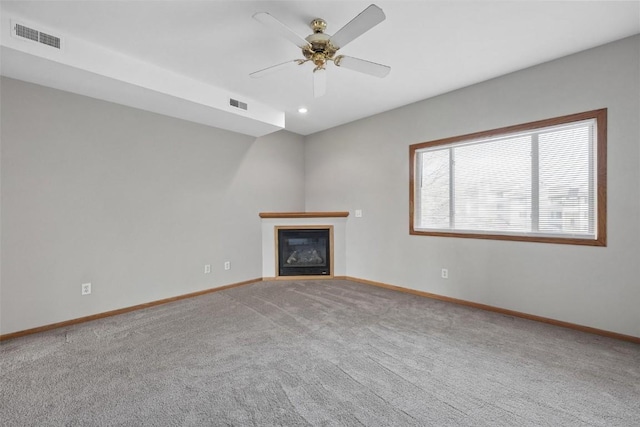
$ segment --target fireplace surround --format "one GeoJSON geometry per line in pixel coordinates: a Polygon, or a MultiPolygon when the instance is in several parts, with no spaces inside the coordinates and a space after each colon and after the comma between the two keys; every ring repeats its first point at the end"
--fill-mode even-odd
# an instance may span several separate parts
{"type": "MultiPolygon", "coordinates": [[[[349,212],[342,211],[319,212],[259,212],[262,224],[262,275],[265,280],[320,279],[341,278],[346,276],[346,229],[349,212]],[[286,228],[307,230],[312,229],[327,229],[331,230],[329,235],[328,274],[320,273],[316,275],[280,275],[279,267],[278,230],[286,228]]],[[[312,251],[303,253],[307,260],[316,259],[312,251]]]]}

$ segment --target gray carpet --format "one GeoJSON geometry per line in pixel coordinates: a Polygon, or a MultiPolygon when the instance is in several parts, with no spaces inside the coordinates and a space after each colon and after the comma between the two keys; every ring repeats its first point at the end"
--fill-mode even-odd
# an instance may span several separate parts
{"type": "Polygon", "coordinates": [[[263,282],[1,343],[0,423],[4,426],[36,425],[41,426],[143,425],[166,426],[219,425],[412,426],[640,426],[640,346],[529,321],[350,282],[336,281],[263,282]]]}

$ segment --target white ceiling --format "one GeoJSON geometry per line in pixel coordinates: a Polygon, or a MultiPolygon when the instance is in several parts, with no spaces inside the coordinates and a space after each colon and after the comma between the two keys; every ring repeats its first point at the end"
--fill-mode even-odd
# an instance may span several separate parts
{"type": "MultiPolygon", "coordinates": [[[[254,13],[262,11],[270,13],[303,37],[311,32],[307,24],[318,16],[328,21],[327,33],[334,33],[372,2],[356,1],[86,1],[2,1],[3,26],[7,17],[18,17],[54,30],[65,37],[82,40],[137,59],[199,82],[264,104],[284,113],[286,130],[306,135],[401,106],[632,35],[640,32],[640,1],[375,1],[386,13],[386,20],[342,49],[340,53],[392,66],[391,74],[382,79],[329,65],[327,95],[313,99],[311,63],[292,67],[259,79],[251,79],[248,73],[301,56],[298,48],[251,18],[254,13]],[[296,111],[301,105],[309,108],[305,116],[296,111]]],[[[2,61],[18,61],[8,54],[2,61]]]]}

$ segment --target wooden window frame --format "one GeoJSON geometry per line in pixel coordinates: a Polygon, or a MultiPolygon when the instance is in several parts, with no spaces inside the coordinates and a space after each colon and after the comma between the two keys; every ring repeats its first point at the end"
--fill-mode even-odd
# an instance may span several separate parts
{"type": "Polygon", "coordinates": [[[410,145],[409,150],[410,165],[409,188],[410,197],[409,206],[409,226],[411,235],[450,237],[501,240],[596,246],[606,246],[607,167],[607,108],[574,114],[537,121],[458,136],[410,145]],[[417,158],[416,153],[425,148],[505,135],[586,120],[595,119],[596,123],[596,181],[596,239],[568,237],[553,237],[529,235],[509,235],[485,233],[468,233],[456,231],[424,230],[415,228],[416,187],[417,158]]]}

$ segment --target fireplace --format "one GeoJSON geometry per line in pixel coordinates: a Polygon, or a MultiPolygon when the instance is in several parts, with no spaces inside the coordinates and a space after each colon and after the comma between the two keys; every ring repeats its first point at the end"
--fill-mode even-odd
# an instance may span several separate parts
{"type": "Polygon", "coordinates": [[[276,227],[277,271],[279,276],[332,276],[332,226],[315,226],[311,227],[276,227]]]}

